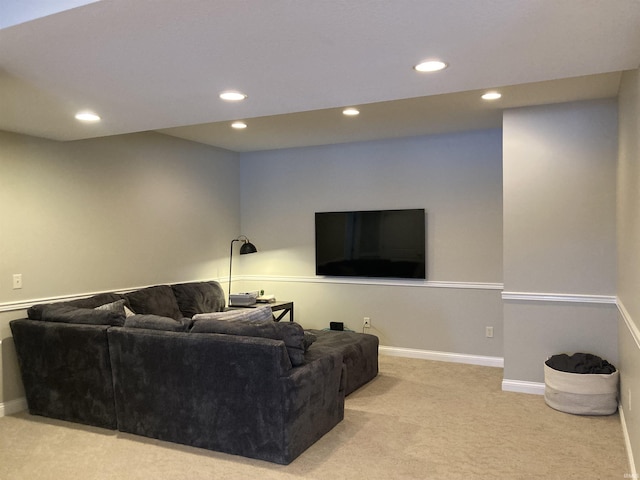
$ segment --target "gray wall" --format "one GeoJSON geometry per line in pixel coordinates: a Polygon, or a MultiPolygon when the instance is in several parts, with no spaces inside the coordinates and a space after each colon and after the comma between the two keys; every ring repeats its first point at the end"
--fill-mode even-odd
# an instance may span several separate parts
{"type": "Polygon", "coordinates": [[[617,328],[615,303],[616,249],[615,232],[616,202],[617,110],[614,100],[585,102],[509,110],[503,116],[504,234],[504,273],[505,379],[543,382],[543,362],[550,354],[586,351],[617,362],[617,328]]]}
{"type": "Polygon", "coordinates": [[[372,318],[371,332],[379,336],[382,345],[427,350],[502,357],[502,330],[500,289],[502,280],[502,141],[500,129],[467,133],[251,153],[241,155],[242,231],[259,247],[259,254],[247,257],[239,274],[260,273],[242,284],[245,289],[259,288],[275,294],[277,298],[294,300],[297,320],[311,328],[327,328],[330,321],[343,321],[351,329],[360,331],[364,315],[372,318]],[[427,212],[427,282],[346,282],[315,277],[314,237],[314,213],[320,211],[395,208],[425,208],[427,212]],[[485,326],[494,326],[495,338],[485,338],[485,326]]]}
{"type": "Polygon", "coordinates": [[[636,457],[640,454],[640,385],[640,248],[640,168],[640,70],[625,72],[622,80],[619,99],[619,125],[618,194],[618,235],[618,276],[619,340],[621,383],[621,401],[624,419],[628,433],[632,450],[636,457]]]}
{"type": "Polygon", "coordinates": [[[239,171],[238,154],[154,133],[128,135],[75,142],[57,142],[0,131],[0,334],[2,354],[0,358],[0,404],[21,397],[8,321],[25,315],[21,306],[39,299],[137,287],[153,284],[223,277],[228,270],[228,242],[239,232],[239,171]],[[22,290],[12,290],[12,275],[16,273],[23,273],[22,290]]]}

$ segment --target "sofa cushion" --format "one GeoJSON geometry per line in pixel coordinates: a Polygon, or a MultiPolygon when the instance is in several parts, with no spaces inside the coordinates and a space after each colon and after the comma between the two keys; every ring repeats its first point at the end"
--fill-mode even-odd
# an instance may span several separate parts
{"type": "Polygon", "coordinates": [[[318,339],[305,357],[307,361],[331,351],[341,352],[347,373],[346,377],[345,396],[351,393],[374,378],[378,373],[378,351],[379,339],[374,335],[345,331],[319,330],[310,330],[318,339]]]}
{"type": "Polygon", "coordinates": [[[159,285],[145,288],[129,293],[125,295],[129,302],[132,310],[137,314],[150,314],[168,317],[178,320],[183,318],[171,286],[167,285],[159,285]]]}
{"type": "Polygon", "coordinates": [[[222,312],[213,312],[197,314],[193,316],[193,321],[219,320],[228,321],[244,320],[258,321],[273,321],[272,309],[268,306],[262,306],[255,308],[250,308],[234,309],[222,312]]]}
{"type": "Polygon", "coordinates": [[[225,306],[225,295],[219,283],[214,281],[208,282],[196,282],[177,284],[171,286],[177,302],[178,306],[184,317],[190,318],[197,314],[208,312],[219,312],[223,310],[225,306]]]}
{"type": "Polygon", "coordinates": [[[31,306],[27,311],[28,318],[34,320],[41,320],[43,310],[47,308],[54,307],[67,306],[81,308],[92,309],[99,306],[115,302],[120,300],[125,299],[125,305],[127,305],[126,299],[123,295],[115,293],[102,293],[90,297],[64,302],[45,304],[39,304],[31,306]]]}
{"type": "Polygon", "coordinates": [[[187,331],[191,326],[192,321],[188,318],[184,318],[177,320],[172,318],[155,315],[140,315],[136,314],[125,318],[124,327],[133,328],[142,328],[147,329],[168,331],[181,332],[187,331]]]}
{"type": "Polygon", "coordinates": [[[301,325],[294,322],[270,322],[250,320],[240,320],[230,321],[215,319],[207,319],[205,320],[195,321],[191,331],[193,333],[214,333],[266,338],[284,341],[292,365],[297,366],[304,363],[304,355],[305,351],[304,342],[304,331],[301,325]]]}
{"type": "Polygon", "coordinates": [[[41,320],[49,322],[74,323],[81,324],[101,325],[122,326],[125,320],[125,316],[124,311],[91,309],[85,308],[79,308],[67,305],[52,305],[42,309],[41,314],[41,320]]]}
{"type": "Polygon", "coordinates": [[[306,353],[310,347],[317,339],[316,335],[308,331],[305,331],[304,333],[303,344],[304,350],[306,353]]]}

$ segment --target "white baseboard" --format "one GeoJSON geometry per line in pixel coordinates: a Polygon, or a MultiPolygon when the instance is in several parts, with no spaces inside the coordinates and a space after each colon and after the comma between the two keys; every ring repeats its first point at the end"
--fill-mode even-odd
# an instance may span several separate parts
{"type": "Polygon", "coordinates": [[[516,380],[503,379],[502,384],[502,390],[512,392],[532,394],[540,395],[544,395],[545,389],[545,383],[516,380]]]}
{"type": "Polygon", "coordinates": [[[23,397],[18,399],[0,403],[0,417],[17,413],[28,409],[26,398],[23,397]]]}
{"type": "Polygon", "coordinates": [[[434,351],[395,347],[379,346],[379,352],[384,355],[440,361],[456,363],[460,363],[477,365],[503,368],[505,360],[501,357],[497,357],[473,355],[434,351]]]}
{"type": "Polygon", "coordinates": [[[635,479],[639,478],[635,465],[632,449],[626,422],[623,407],[620,403],[618,410],[620,417],[624,440],[628,459],[629,469],[628,475],[624,477],[635,479]]]}

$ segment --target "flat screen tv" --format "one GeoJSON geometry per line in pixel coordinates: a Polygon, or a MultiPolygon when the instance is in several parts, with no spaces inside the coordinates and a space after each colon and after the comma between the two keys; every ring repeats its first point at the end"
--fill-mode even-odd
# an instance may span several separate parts
{"type": "Polygon", "coordinates": [[[426,218],[424,209],[404,209],[399,210],[348,211],[336,212],[319,212],[315,214],[315,236],[316,274],[330,276],[403,278],[426,279],[425,226],[426,218]]]}

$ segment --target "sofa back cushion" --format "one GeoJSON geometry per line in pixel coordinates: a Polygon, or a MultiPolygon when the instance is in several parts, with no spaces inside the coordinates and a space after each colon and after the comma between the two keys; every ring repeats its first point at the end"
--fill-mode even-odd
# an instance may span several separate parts
{"type": "Polygon", "coordinates": [[[141,328],[145,329],[169,331],[180,332],[186,332],[190,327],[192,322],[189,318],[184,318],[177,320],[172,318],[155,315],[137,315],[128,316],[124,323],[124,327],[133,328],[141,328]]]}
{"type": "Polygon", "coordinates": [[[34,320],[42,320],[42,313],[44,309],[53,308],[64,306],[74,307],[87,309],[91,309],[125,299],[124,305],[128,307],[128,303],[123,295],[114,293],[102,293],[90,297],[64,302],[45,304],[39,304],[31,306],[27,311],[28,318],[34,320]]]}
{"type": "Polygon", "coordinates": [[[209,312],[219,312],[223,310],[225,306],[225,295],[219,283],[214,280],[209,282],[196,282],[176,284],[171,286],[177,302],[178,306],[184,317],[192,318],[194,315],[209,312]]]}
{"type": "Polygon", "coordinates": [[[223,334],[266,338],[284,341],[292,365],[297,366],[304,363],[305,344],[304,339],[304,331],[301,325],[294,322],[286,322],[278,323],[270,321],[240,320],[231,321],[215,319],[204,319],[195,321],[191,331],[193,333],[216,333],[223,334]]]}
{"type": "Polygon", "coordinates": [[[125,319],[125,315],[124,310],[80,308],[67,305],[54,305],[56,304],[45,307],[41,311],[41,321],[53,322],[100,325],[123,326],[125,319]]]}
{"type": "Polygon", "coordinates": [[[128,300],[132,309],[135,314],[152,314],[172,318],[178,320],[183,317],[178,305],[171,286],[167,285],[159,285],[145,288],[132,292],[126,294],[125,296],[128,300]]]}

